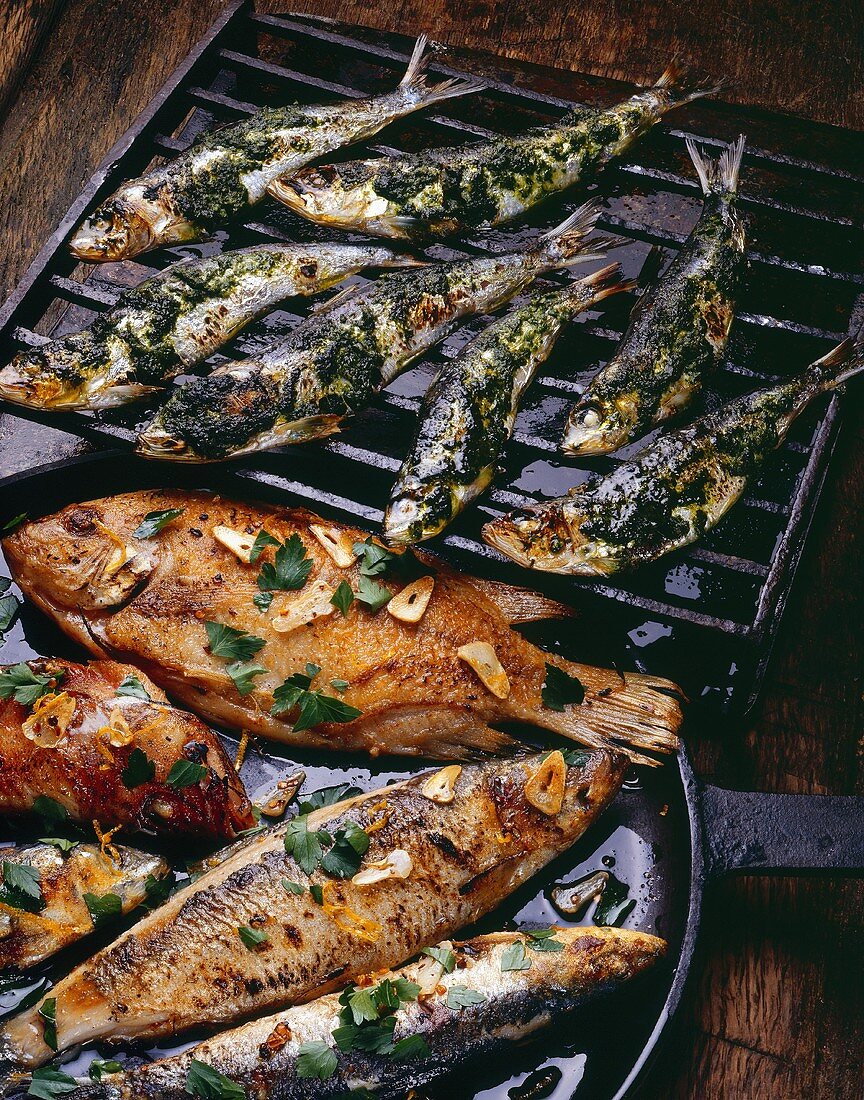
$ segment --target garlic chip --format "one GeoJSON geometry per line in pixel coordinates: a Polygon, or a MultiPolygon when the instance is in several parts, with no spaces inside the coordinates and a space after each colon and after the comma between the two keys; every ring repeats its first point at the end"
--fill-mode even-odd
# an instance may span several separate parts
{"type": "Polygon", "coordinates": [[[274,631],[278,633],[290,633],[320,618],[324,618],[334,613],[336,607],[330,602],[335,589],[319,579],[300,595],[292,596],[291,601],[285,609],[271,619],[274,631]]]}
{"type": "Polygon", "coordinates": [[[406,879],[411,875],[413,868],[413,861],[409,853],[402,849],[397,848],[390,852],[381,860],[371,862],[359,872],[352,877],[352,883],[358,886],[367,886],[390,879],[406,879]]]}
{"type": "Polygon", "coordinates": [[[444,767],[429,777],[423,784],[421,788],[421,794],[432,801],[441,804],[448,804],[454,800],[456,783],[462,771],[462,766],[457,764],[444,767]]]}
{"type": "Polygon", "coordinates": [[[49,693],[37,700],[30,715],[21,726],[25,736],[40,748],[55,748],[65,737],[67,728],[74,715],[77,701],[65,691],[58,694],[49,693]]]}
{"type": "Polygon", "coordinates": [[[355,556],[353,550],[353,541],[345,531],[335,527],[331,527],[315,524],[310,524],[309,530],[325,551],[339,568],[347,568],[353,565],[355,561],[355,556]]]}
{"type": "Polygon", "coordinates": [[[531,778],[526,782],[524,790],[526,800],[539,811],[548,816],[553,816],[559,813],[563,804],[566,783],[567,765],[561,752],[557,750],[548,755],[541,763],[531,778]]]}
{"type": "Polygon", "coordinates": [[[387,612],[396,619],[404,622],[415,623],[421,619],[427,608],[435,585],[434,576],[426,575],[405,586],[402,590],[392,597],[386,606],[387,612]]]}
{"type": "Polygon", "coordinates": [[[492,645],[487,642],[477,641],[461,647],[457,650],[458,657],[470,666],[490,692],[500,699],[508,698],[510,691],[510,683],[506,672],[500,662],[492,645]]]}
{"type": "Polygon", "coordinates": [[[217,525],[212,530],[212,534],[215,540],[235,555],[242,563],[249,563],[251,552],[256,536],[243,531],[239,531],[224,525],[217,525]]]}
{"type": "Polygon", "coordinates": [[[122,747],[131,743],[133,739],[133,734],[125,718],[119,708],[115,707],[109,717],[109,724],[100,728],[99,735],[106,735],[111,745],[115,747],[122,747]]]}

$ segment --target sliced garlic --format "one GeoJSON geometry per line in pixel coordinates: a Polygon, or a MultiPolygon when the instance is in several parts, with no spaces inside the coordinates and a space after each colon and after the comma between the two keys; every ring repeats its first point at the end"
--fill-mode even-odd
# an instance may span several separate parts
{"type": "Polygon", "coordinates": [[[251,552],[256,536],[245,532],[236,530],[224,525],[217,525],[212,530],[212,534],[215,540],[235,555],[242,563],[249,563],[251,552]]]}
{"type": "Polygon", "coordinates": [[[311,523],[309,530],[325,551],[339,568],[347,568],[353,565],[355,561],[355,556],[353,550],[353,541],[346,532],[335,527],[329,527],[311,523]]]}
{"type": "Polygon", "coordinates": [[[55,748],[65,737],[67,729],[76,709],[76,700],[65,691],[58,694],[46,694],[36,701],[32,714],[22,723],[22,730],[25,736],[40,748],[55,748]]]}
{"type": "Polygon", "coordinates": [[[421,619],[427,608],[434,588],[434,578],[430,575],[426,575],[405,586],[401,591],[391,598],[386,607],[388,613],[398,620],[410,623],[416,623],[421,619]]]}
{"type": "Polygon", "coordinates": [[[131,743],[133,739],[133,734],[127,722],[119,708],[115,707],[109,717],[109,724],[100,729],[98,733],[107,735],[110,744],[114,747],[122,747],[131,743]]]}
{"type": "Polygon", "coordinates": [[[411,875],[413,868],[413,861],[410,855],[405,850],[396,848],[381,860],[370,862],[350,880],[357,886],[366,886],[390,879],[406,879],[411,875]]]}
{"type": "Polygon", "coordinates": [[[486,642],[477,641],[461,647],[457,651],[457,656],[470,666],[490,692],[500,699],[508,698],[510,691],[510,683],[506,672],[500,662],[492,645],[486,642]]]}
{"type": "Polygon", "coordinates": [[[102,577],[108,577],[113,576],[132,558],[138,553],[138,548],[127,545],[124,539],[98,520],[94,520],[94,526],[114,544],[115,548],[111,556],[107,561],[102,570],[102,577]]]}
{"type": "MultiPolygon", "coordinates": [[[[444,974],[444,966],[435,958],[424,955],[412,968],[412,979],[420,988],[419,997],[427,997],[435,992],[444,974]]],[[[448,940],[435,945],[444,952],[452,949],[452,942],[448,940]]]]}
{"type": "Polygon", "coordinates": [[[526,800],[539,811],[548,816],[553,816],[559,813],[563,804],[566,783],[567,765],[561,752],[556,750],[548,755],[541,763],[531,778],[526,782],[524,790],[526,800]]]}
{"type": "Polygon", "coordinates": [[[335,607],[330,601],[336,589],[322,581],[317,581],[301,594],[294,597],[288,606],[271,620],[274,631],[278,633],[290,633],[320,618],[326,617],[334,613],[335,607]]]}
{"type": "Polygon", "coordinates": [[[454,800],[456,783],[462,771],[462,766],[457,764],[444,767],[432,775],[426,780],[421,788],[421,794],[428,799],[440,804],[448,804],[454,800]]]}

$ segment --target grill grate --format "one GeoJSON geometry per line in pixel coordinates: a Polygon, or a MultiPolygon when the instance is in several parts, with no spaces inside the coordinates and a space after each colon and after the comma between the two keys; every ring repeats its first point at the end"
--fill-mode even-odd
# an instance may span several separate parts
{"type": "MultiPolygon", "coordinates": [[[[620,579],[598,582],[523,573],[479,541],[479,525],[492,515],[564,490],[637,450],[635,445],[613,458],[567,459],[556,449],[566,409],[590,376],[611,354],[622,333],[633,298],[622,294],[573,324],[529,392],[494,487],[432,547],[462,567],[514,582],[533,584],[573,604],[592,608],[610,658],[681,677],[681,654],[687,654],[691,691],[726,705],[751,701],[761,676],[835,442],[840,401],[827,398],[799,419],[786,443],[727,519],[697,546],[620,579]]],[[[557,223],[589,193],[602,195],[608,207],[599,228],[628,237],[632,246],[611,254],[631,277],[653,280],[685,239],[702,201],[683,143],[687,136],[714,147],[743,132],[749,136],[740,197],[749,220],[749,270],[725,365],[711,380],[704,400],[708,406],[799,369],[842,338],[860,307],[864,272],[864,138],[792,119],[703,101],[673,114],[592,184],[554,200],[514,226],[431,246],[426,255],[447,259],[512,248],[557,223]]],[[[157,159],[174,157],[205,129],[240,118],[266,104],[364,96],[391,87],[411,52],[409,40],[307,18],[252,14],[244,3],[229,9],[107,157],[0,313],[0,350],[4,355],[84,326],[125,288],[181,257],[270,240],[322,240],[333,235],[267,200],[248,220],[202,245],[169,248],[131,261],[92,268],[72,260],[63,244],[85,210],[157,159]]],[[[240,477],[372,524],[379,523],[393,477],[410,442],[419,401],[435,369],[487,323],[477,318],[398,380],[336,438],[258,457],[237,469],[240,477]]],[[[388,127],[378,142],[342,151],[345,158],[456,143],[554,119],[575,102],[610,104],[628,92],[616,83],[515,65],[507,72],[472,54],[465,64],[490,82],[486,92],[388,127]]],[[[15,411],[97,441],[128,444],[147,415],[147,405],[95,414],[15,411]]],[[[251,327],[210,364],[255,353],[306,314],[306,306],[293,302],[251,327]]],[[[439,76],[465,73],[441,61],[431,67],[439,76]]]]}

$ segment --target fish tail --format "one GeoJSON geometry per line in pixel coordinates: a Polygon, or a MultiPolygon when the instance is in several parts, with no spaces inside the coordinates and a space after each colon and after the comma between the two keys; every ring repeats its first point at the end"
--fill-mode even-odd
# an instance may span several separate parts
{"type": "Polygon", "coordinates": [[[695,73],[677,59],[673,60],[650,90],[656,92],[665,110],[685,104],[699,98],[714,94],[723,87],[724,81],[714,81],[702,74],[695,73]]]}
{"type": "Polygon", "coordinates": [[[617,262],[608,265],[580,280],[581,287],[590,289],[592,296],[591,303],[596,303],[612,295],[636,289],[638,284],[635,279],[621,279],[621,266],[617,262]]]}
{"type": "Polygon", "coordinates": [[[559,713],[543,709],[544,723],[561,735],[589,747],[623,753],[634,763],[657,767],[658,760],[643,753],[667,754],[676,752],[680,745],[678,734],[683,718],[681,703],[686,699],[676,684],[662,678],[632,673],[616,673],[577,664],[550,655],[550,661],[581,682],[586,691],[582,704],[569,706],[559,713]]]}
{"type": "Polygon", "coordinates": [[[580,206],[562,222],[542,235],[534,253],[544,267],[553,269],[600,258],[609,250],[625,243],[622,239],[613,237],[596,237],[586,244],[585,238],[595,227],[601,213],[599,200],[593,199],[580,206]]]}
{"type": "Polygon", "coordinates": [[[407,69],[400,83],[400,87],[408,89],[420,94],[425,105],[480,91],[486,86],[483,82],[469,77],[464,78],[458,77],[449,78],[436,85],[429,85],[427,69],[433,53],[429,48],[429,41],[427,35],[423,34],[416,41],[407,69]]]}
{"type": "Polygon", "coordinates": [[[696,170],[705,195],[715,194],[721,196],[733,195],[737,193],[739,173],[746,142],[746,136],[742,134],[733,142],[728,145],[716,160],[709,160],[691,137],[686,139],[686,147],[696,170]]]}
{"type": "Polygon", "coordinates": [[[854,337],[848,337],[825,355],[811,364],[806,373],[817,386],[819,393],[832,390],[864,371],[864,328],[854,337]]]}

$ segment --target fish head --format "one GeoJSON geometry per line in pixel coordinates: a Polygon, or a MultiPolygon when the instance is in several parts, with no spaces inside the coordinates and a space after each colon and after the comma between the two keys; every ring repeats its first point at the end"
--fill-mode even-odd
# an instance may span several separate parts
{"type": "Polygon", "coordinates": [[[274,180],[267,189],[271,195],[303,217],[319,224],[344,228],[352,228],[390,237],[410,239],[411,235],[403,226],[390,201],[376,192],[373,174],[355,182],[354,177],[346,178],[337,166],[325,165],[308,168],[288,178],[274,180]]]}
{"type": "Polygon", "coordinates": [[[585,535],[581,527],[587,517],[566,498],[514,511],[486,524],[482,530],[482,536],[487,543],[524,567],[549,572],[594,576],[610,574],[618,567],[617,561],[610,557],[607,548],[585,535]]]}
{"type": "Polygon", "coordinates": [[[395,489],[385,513],[384,533],[389,543],[400,545],[407,545],[426,540],[435,536],[447,526],[458,506],[454,501],[450,487],[435,479],[427,481],[416,478],[404,479],[395,489]]]}
{"type": "Polygon", "coordinates": [[[146,201],[140,186],[127,186],[103,203],[79,225],[69,242],[70,249],[77,258],[90,262],[105,262],[116,261],[134,256],[150,248],[155,242],[152,217],[148,217],[150,204],[146,201]]]}
{"type": "Polygon", "coordinates": [[[154,542],[135,538],[120,527],[115,518],[106,516],[99,502],[70,506],[51,516],[24,523],[3,541],[3,549],[16,580],[28,591],[43,591],[54,606],[72,609],[91,610],[115,608],[124,604],[136,593],[154,571],[158,563],[158,551],[154,542]]]}
{"type": "Polygon", "coordinates": [[[630,402],[610,401],[591,396],[584,396],[570,412],[562,441],[562,448],[568,455],[591,455],[612,453],[627,443],[632,437],[636,422],[636,411],[630,402]]]}
{"type": "Polygon", "coordinates": [[[41,351],[37,349],[18,353],[0,372],[0,397],[13,403],[36,408],[48,408],[68,403],[70,385],[51,369],[51,363],[41,351]]]}

